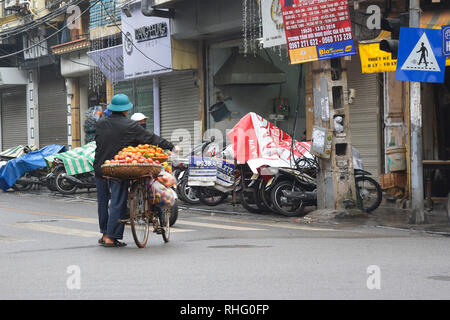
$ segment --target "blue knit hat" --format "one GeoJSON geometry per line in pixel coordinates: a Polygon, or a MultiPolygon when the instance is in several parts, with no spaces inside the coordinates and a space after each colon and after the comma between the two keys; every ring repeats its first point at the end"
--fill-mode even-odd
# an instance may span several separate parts
{"type": "Polygon", "coordinates": [[[130,101],[127,95],[123,94],[116,94],[112,99],[111,103],[108,107],[109,110],[114,111],[123,112],[121,111],[126,111],[130,110],[133,106],[133,105],[130,101]]]}

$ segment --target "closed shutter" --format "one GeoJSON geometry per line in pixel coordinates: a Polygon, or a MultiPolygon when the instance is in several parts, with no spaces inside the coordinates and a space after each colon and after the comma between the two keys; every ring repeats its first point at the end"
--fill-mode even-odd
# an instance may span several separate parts
{"type": "Polygon", "coordinates": [[[154,127],[153,98],[153,82],[152,78],[145,78],[132,81],[126,81],[117,83],[114,87],[114,94],[126,94],[130,99],[133,104],[133,109],[128,113],[128,117],[131,117],[132,114],[138,112],[143,114],[148,117],[147,124],[147,130],[153,132],[154,127]]]}
{"type": "Polygon", "coordinates": [[[38,91],[39,113],[39,144],[41,148],[51,144],[57,144],[66,145],[68,140],[67,115],[67,98],[65,88],[65,81],[60,75],[57,66],[53,66],[40,69],[40,78],[38,91]]]}
{"type": "Polygon", "coordinates": [[[24,85],[19,87],[9,88],[1,91],[1,113],[2,145],[2,149],[5,150],[20,145],[28,145],[27,132],[27,121],[26,98],[26,89],[24,85]]]}
{"type": "Polygon", "coordinates": [[[362,74],[359,59],[353,59],[347,62],[348,76],[348,88],[356,89],[356,97],[350,107],[350,125],[352,142],[353,146],[357,148],[361,155],[365,170],[373,174],[375,179],[378,179],[381,170],[380,166],[381,152],[379,132],[380,128],[380,119],[379,115],[380,105],[380,89],[377,74],[362,74]]]}
{"type": "Polygon", "coordinates": [[[193,73],[182,74],[160,77],[160,117],[161,135],[162,137],[183,148],[183,151],[191,148],[194,142],[194,122],[200,120],[199,109],[199,90],[195,83],[193,73]],[[186,129],[190,136],[184,137],[181,143],[178,139],[177,134],[175,134],[172,141],[172,135],[176,129],[186,129]]]}
{"type": "Polygon", "coordinates": [[[148,79],[136,80],[135,88],[135,105],[134,112],[144,113],[143,114],[148,117],[147,124],[147,130],[153,132],[154,128],[154,124],[153,105],[154,107],[153,98],[153,80],[150,78],[146,78],[148,79]]]}

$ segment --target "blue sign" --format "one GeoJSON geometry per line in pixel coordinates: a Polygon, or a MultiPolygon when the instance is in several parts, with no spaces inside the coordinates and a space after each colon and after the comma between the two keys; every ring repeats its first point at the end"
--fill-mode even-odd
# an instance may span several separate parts
{"type": "Polygon", "coordinates": [[[443,52],[444,56],[450,56],[450,25],[448,25],[442,27],[442,31],[443,47],[443,52]]]}
{"type": "Polygon", "coordinates": [[[398,56],[396,76],[396,80],[403,81],[432,82],[430,83],[443,83],[445,75],[445,59],[442,48],[442,29],[436,29],[407,28],[402,27],[400,32],[400,36],[398,56]]]}
{"type": "Polygon", "coordinates": [[[346,40],[348,41],[336,42],[337,43],[324,44],[317,46],[318,58],[320,60],[329,59],[339,57],[356,54],[356,52],[353,40],[346,40]]]}

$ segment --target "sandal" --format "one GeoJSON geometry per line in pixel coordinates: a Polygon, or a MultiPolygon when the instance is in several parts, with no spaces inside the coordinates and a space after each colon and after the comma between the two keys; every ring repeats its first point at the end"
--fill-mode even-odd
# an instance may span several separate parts
{"type": "Polygon", "coordinates": [[[112,243],[106,243],[106,242],[102,245],[105,247],[124,247],[128,245],[124,242],[121,242],[117,240],[113,240],[115,241],[112,243]]]}
{"type": "Polygon", "coordinates": [[[103,237],[101,237],[98,241],[99,244],[104,245],[105,244],[105,240],[104,242],[103,237]]]}

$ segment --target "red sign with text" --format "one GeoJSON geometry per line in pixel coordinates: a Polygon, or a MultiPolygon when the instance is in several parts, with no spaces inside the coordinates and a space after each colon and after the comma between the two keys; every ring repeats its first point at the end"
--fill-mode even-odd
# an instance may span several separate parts
{"type": "Polygon", "coordinates": [[[292,64],[339,57],[356,53],[354,44],[349,11],[347,0],[281,0],[284,26],[289,53],[292,64]]]}

